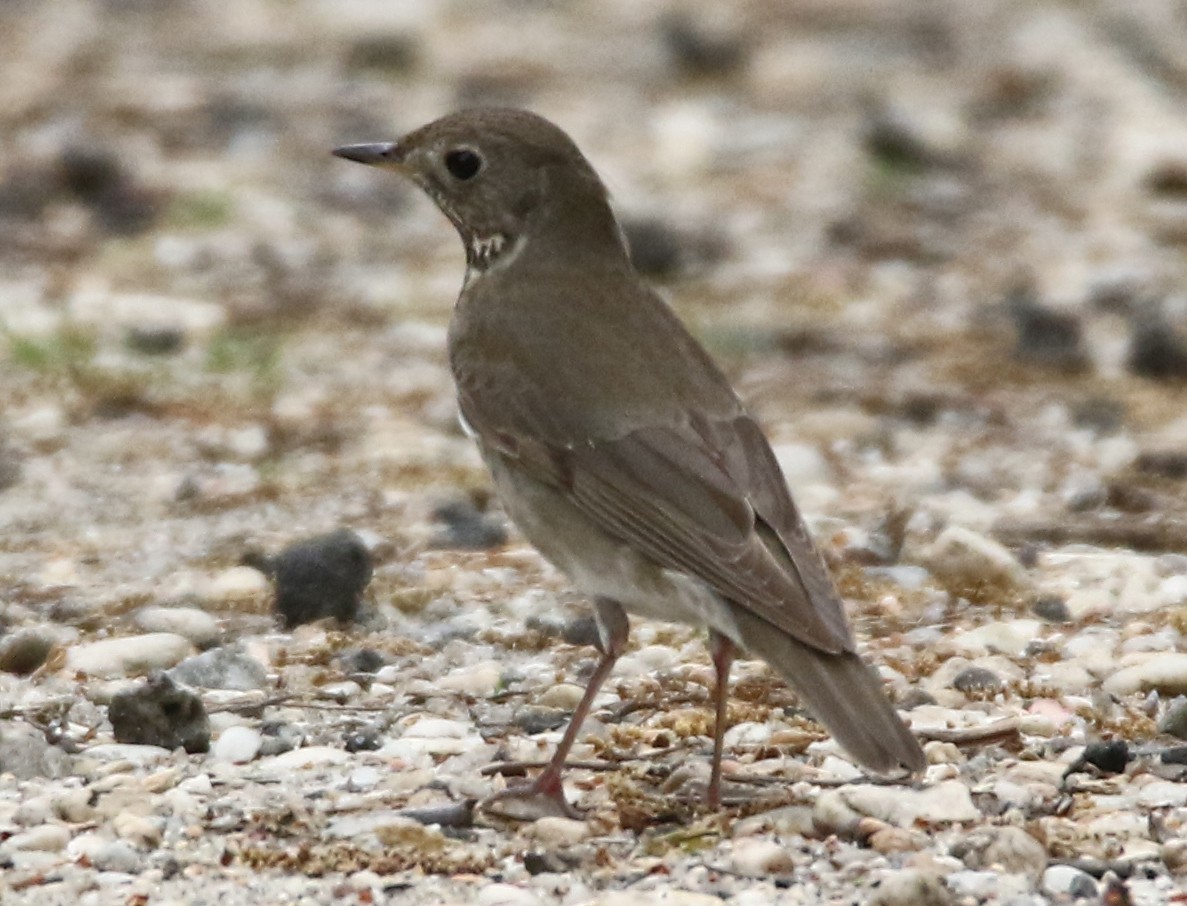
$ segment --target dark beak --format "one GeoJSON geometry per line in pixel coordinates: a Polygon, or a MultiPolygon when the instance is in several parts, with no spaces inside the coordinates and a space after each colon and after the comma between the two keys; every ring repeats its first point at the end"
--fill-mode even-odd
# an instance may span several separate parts
{"type": "Polygon", "coordinates": [[[379,166],[397,167],[403,164],[404,152],[397,143],[368,143],[349,145],[337,148],[332,151],[334,155],[344,159],[365,164],[379,166]]]}

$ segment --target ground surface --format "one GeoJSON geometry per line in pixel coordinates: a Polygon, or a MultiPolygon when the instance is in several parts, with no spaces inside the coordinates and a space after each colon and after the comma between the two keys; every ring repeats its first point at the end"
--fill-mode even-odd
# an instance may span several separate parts
{"type": "Polygon", "coordinates": [[[1187,887],[1187,786],[1182,772],[1187,660],[1187,18],[1175,3],[744,1],[727,17],[712,3],[563,2],[12,2],[0,5],[0,485],[0,897],[5,904],[208,903],[756,904],[1166,902],[1187,887]],[[391,177],[329,157],[336,144],[391,138],[459,105],[526,104],[563,124],[606,177],[641,259],[762,420],[847,597],[858,637],[926,746],[931,766],[917,787],[866,783],[760,662],[739,663],[731,715],[731,809],[706,815],[696,792],[707,774],[710,666],[696,631],[641,622],[577,753],[569,791],[589,819],[507,826],[483,819],[445,830],[399,813],[480,798],[506,782],[484,767],[546,757],[588,671],[592,651],[557,638],[584,604],[514,533],[505,545],[459,549],[500,519],[478,456],[456,426],[443,334],[463,271],[459,242],[431,204],[391,177]],[[277,629],[265,580],[240,558],[344,526],[360,533],[376,563],[359,626],[277,629]],[[198,689],[215,739],[209,754],[114,743],[111,697],[206,647],[229,657],[198,689]]]}

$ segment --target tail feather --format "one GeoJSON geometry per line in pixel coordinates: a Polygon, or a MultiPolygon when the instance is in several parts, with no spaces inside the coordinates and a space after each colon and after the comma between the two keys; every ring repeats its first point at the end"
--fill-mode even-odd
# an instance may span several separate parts
{"type": "Polygon", "coordinates": [[[749,611],[733,604],[731,611],[739,630],[741,646],[765,660],[781,674],[838,742],[866,768],[879,773],[888,773],[903,769],[916,773],[927,765],[919,744],[887,698],[880,677],[855,653],[830,654],[808,646],[749,611]]]}

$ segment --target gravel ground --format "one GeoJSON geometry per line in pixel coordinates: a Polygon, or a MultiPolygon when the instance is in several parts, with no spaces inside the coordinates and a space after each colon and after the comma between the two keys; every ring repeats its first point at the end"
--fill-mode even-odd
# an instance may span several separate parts
{"type": "Polygon", "coordinates": [[[364,2],[14,0],[0,5],[0,860],[3,904],[475,903],[490,906],[685,904],[1162,904],[1187,890],[1187,22],[1180,3],[840,0],[653,3],[418,0],[364,2]],[[759,661],[735,667],[725,811],[705,813],[712,670],[697,631],[642,621],[596,708],[567,780],[587,819],[505,823],[471,805],[549,754],[592,666],[584,601],[505,524],[476,451],[456,427],[444,332],[463,269],[458,240],[430,203],[391,177],[330,158],[334,145],[394,137],[453,108],[479,102],[527,105],[564,125],[608,180],[640,264],[720,360],[763,423],[845,594],[859,638],[925,746],[930,767],[914,786],[863,777],[759,661]],[[311,610],[356,618],[304,623],[311,610]]]}

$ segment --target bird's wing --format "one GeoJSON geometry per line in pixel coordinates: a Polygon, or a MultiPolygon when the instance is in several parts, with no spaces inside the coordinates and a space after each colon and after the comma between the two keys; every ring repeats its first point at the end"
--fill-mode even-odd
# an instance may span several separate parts
{"type": "MultiPolygon", "coordinates": [[[[617,438],[560,444],[540,439],[550,432],[532,430],[531,393],[518,396],[515,421],[519,430],[485,424],[479,407],[462,392],[463,414],[485,443],[535,478],[561,491],[582,512],[609,533],[662,566],[699,578],[738,606],[747,609],[806,644],[833,654],[853,650],[854,644],[841,603],[825,567],[786,488],[784,478],[760,429],[746,413],[714,422],[692,416],[680,424],[638,428],[617,438]]],[[[506,398],[499,410],[509,412],[506,398]]]]}

